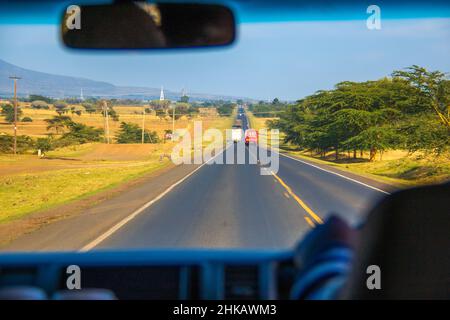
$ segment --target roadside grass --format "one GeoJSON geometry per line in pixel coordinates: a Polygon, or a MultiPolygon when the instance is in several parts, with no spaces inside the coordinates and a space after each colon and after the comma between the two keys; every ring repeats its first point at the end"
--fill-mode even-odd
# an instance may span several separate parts
{"type": "Polygon", "coordinates": [[[396,154],[401,153],[396,150],[390,152],[386,152],[384,156],[385,160],[378,160],[371,162],[360,159],[356,162],[352,159],[344,160],[342,158],[339,162],[327,160],[312,155],[308,152],[302,151],[295,151],[283,144],[280,149],[291,155],[294,155],[319,164],[324,164],[333,167],[381,182],[386,183],[401,188],[440,183],[450,180],[450,159],[449,155],[443,155],[438,157],[415,155],[396,157],[396,154]]]}
{"type": "Polygon", "coordinates": [[[450,159],[445,160],[441,158],[437,159],[417,159],[406,157],[401,159],[393,160],[380,161],[372,163],[369,162],[357,164],[353,164],[355,170],[361,173],[366,172],[389,179],[393,179],[401,184],[410,185],[420,185],[444,182],[450,179],[450,159]]]}
{"type": "Polygon", "coordinates": [[[85,169],[67,169],[15,175],[0,177],[0,224],[15,219],[16,219],[33,212],[43,210],[91,195],[95,193],[109,189],[143,175],[151,173],[168,165],[169,161],[160,162],[154,161],[143,164],[141,163],[136,164],[130,163],[123,164],[108,168],[95,168],[87,166],[85,169]]]}
{"type": "Polygon", "coordinates": [[[252,112],[248,111],[247,112],[248,120],[249,120],[251,128],[258,130],[265,129],[267,129],[267,121],[276,119],[278,118],[272,118],[258,117],[254,116],[252,112]]]}

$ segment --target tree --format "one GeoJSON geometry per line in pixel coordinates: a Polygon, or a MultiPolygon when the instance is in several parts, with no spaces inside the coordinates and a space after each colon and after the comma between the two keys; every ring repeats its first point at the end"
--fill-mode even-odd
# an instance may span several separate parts
{"type": "Polygon", "coordinates": [[[53,149],[52,140],[51,138],[38,138],[36,141],[36,148],[37,150],[41,150],[42,152],[46,152],[51,150],[53,149]]]}
{"type": "Polygon", "coordinates": [[[230,116],[235,108],[236,106],[236,104],[232,103],[223,103],[217,107],[217,112],[218,112],[220,116],[230,116]]]}
{"type": "Polygon", "coordinates": [[[150,107],[154,110],[156,115],[161,119],[168,115],[169,108],[170,104],[170,101],[166,100],[161,101],[159,100],[154,100],[150,102],[150,107]]]}
{"type": "Polygon", "coordinates": [[[184,103],[188,103],[189,101],[189,97],[187,95],[183,95],[182,97],[181,95],[179,102],[184,103]]]}
{"type": "Polygon", "coordinates": [[[44,96],[40,95],[33,94],[29,95],[29,101],[34,101],[36,100],[43,101],[47,104],[50,104],[54,102],[54,99],[53,99],[49,97],[44,96]]]}
{"type": "Polygon", "coordinates": [[[168,109],[170,105],[170,101],[168,100],[154,100],[150,102],[150,106],[155,110],[160,109],[166,110],[168,109]]]}
{"type": "Polygon", "coordinates": [[[160,119],[164,118],[167,114],[165,110],[161,109],[156,109],[155,111],[155,115],[159,117],[160,119]]]}
{"type": "Polygon", "coordinates": [[[418,100],[425,100],[427,105],[431,107],[439,118],[443,125],[450,128],[450,85],[444,73],[439,71],[427,71],[425,68],[414,65],[403,70],[393,71],[392,76],[404,79],[412,86],[418,90],[418,100]]]}
{"type": "MultiPolygon", "coordinates": [[[[4,104],[6,105],[2,105],[2,108],[1,113],[4,117],[6,122],[11,123],[15,122],[14,121],[14,106],[13,106],[9,104],[4,104]]],[[[22,110],[19,108],[17,108],[17,121],[19,121],[20,117],[22,114],[22,110]]]]}
{"type": "Polygon", "coordinates": [[[68,116],[60,115],[56,116],[55,116],[51,119],[45,119],[44,121],[48,124],[46,130],[50,130],[54,129],[57,135],[65,130],[63,129],[67,127],[72,123],[72,119],[68,116]]]}
{"type": "Polygon", "coordinates": [[[254,104],[250,105],[249,109],[253,114],[256,117],[272,117],[276,116],[279,112],[284,110],[286,107],[286,105],[281,103],[275,103],[277,104],[261,102],[263,103],[254,104]]]}
{"type": "Polygon", "coordinates": [[[184,115],[191,117],[192,116],[198,113],[198,109],[194,107],[190,104],[188,103],[178,102],[175,106],[175,119],[178,119],[184,115]]]}
{"type": "Polygon", "coordinates": [[[426,115],[424,116],[420,116],[412,117],[403,123],[400,128],[404,135],[405,146],[409,152],[424,151],[428,153],[432,152],[437,154],[441,154],[450,148],[450,133],[448,129],[441,124],[439,120],[433,115],[426,115]]]}
{"type": "Polygon", "coordinates": [[[34,100],[33,102],[32,100],[31,107],[34,109],[49,109],[49,105],[45,101],[41,100],[34,100]]]}
{"type": "MultiPolygon", "coordinates": [[[[131,123],[121,122],[120,129],[116,136],[117,141],[119,144],[134,143],[140,143],[142,140],[142,130],[137,124],[131,123]]],[[[159,142],[159,138],[155,131],[150,131],[144,130],[144,143],[155,143],[159,142]]]]}
{"type": "Polygon", "coordinates": [[[67,123],[68,132],[63,134],[61,138],[63,140],[72,141],[77,143],[82,144],[89,142],[98,142],[102,140],[103,130],[99,128],[91,127],[93,126],[88,126],[84,124],[71,121],[71,122],[67,123]]]}
{"type": "Polygon", "coordinates": [[[82,105],[87,113],[91,114],[96,112],[97,110],[97,108],[91,103],[83,103],[82,105]]]}
{"type": "MultiPolygon", "coordinates": [[[[28,136],[24,135],[19,135],[21,136],[17,136],[17,147],[16,151],[19,153],[23,153],[27,151],[33,147],[34,146],[34,142],[32,138],[28,136]]],[[[0,134],[0,152],[3,153],[13,153],[14,138],[12,135],[4,134],[0,134]]]]}
{"type": "MultiPolygon", "coordinates": [[[[285,135],[285,142],[293,144],[303,149],[314,151],[323,156],[333,150],[336,160],[341,152],[353,152],[353,157],[357,157],[357,151],[370,151],[369,159],[373,160],[377,153],[392,148],[400,148],[412,151],[442,152],[450,147],[450,129],[446,123],[447,109],[450,97],[449,93],[450,81],[444,79],[443,72],[429,72],[422,68],[414,66],[405,71],[393,72],[394,78],[384,78],[376,81],[356,82],[346,81],[339,83],[331,90],[321,90],[299,101],[295,104],[280,109],[280,118],[268,123],[271,128],[279,128],[285,135]]],[[[253,112],[269,113],[265,103],[249,106],[253,112]]]]}
{"type": "Polygon", "coordinates": [[[112,108],[108,108],[108,114],[112,119],[114,121],[119,121],[119,116],[115,110],[111,107],[112,108]]]}
{"type": "Polygon", "coordinates": [[[68,112],[67,105],[65,102],[61,101],[56,101],[54,105],[56,112],[60,115],[61,115],[68,112]]]}
{"type": "Polygon", "coordinates": [[[378,152],[384,152],[385,150],[394,148],[400,144],[402,138],[393,128],[388,126],[384,127],[374,126],[362,131],[362,132],[357,135],[352,137],[343,143],[349,146],[349,148],[359,148],[363,150],[369,150],[369,161],[373,161],[375,157],[378,152]]]}

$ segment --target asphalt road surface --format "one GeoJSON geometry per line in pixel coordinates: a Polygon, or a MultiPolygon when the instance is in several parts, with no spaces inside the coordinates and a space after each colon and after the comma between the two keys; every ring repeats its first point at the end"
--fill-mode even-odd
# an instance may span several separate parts
{"type": "MultiPolygon", "coordinates": [[[[279,160],[279,171],[274,175],[260,175],[261,164],[248,164],[248,159],[253,156],[246,147],[246,164],[210,164],[204,166],[148,208],[117,229],[111,230],[92,242],[84,249],[168,247],[243,247],[247,248],[264,247],[276,248],[294,245],[308,230],[320,223],[330,214],[334,212],[344,217],[351,223],[356,223],[363,217],[374,202],[384,194],[367,184],[360,183],[292,158],[280,155],[279,160]]],[[[237,145],[230,145],[220,156],[225,160],[227,153],[234,151],[235,156],[237,145]]],[[[242,120],[243,129],[248,128],[248,120],[243,112],[238,118],[242,120]]]]}

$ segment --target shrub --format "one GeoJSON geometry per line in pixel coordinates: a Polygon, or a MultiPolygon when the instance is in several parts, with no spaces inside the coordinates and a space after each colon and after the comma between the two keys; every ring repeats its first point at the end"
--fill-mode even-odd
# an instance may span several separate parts
{"type": "Polygon", "coordinates": [[[33,122],[32,118],[30,117],[25,117],[20,121],[25,122],[33,122]]]}
{"type": "Polygon", "coordinates": [[[97,110],[95,106],[91,103],[83,103],[82,105],[87,113],[92,114],[90,113],[95,113],[97,110]]]}
{"type": "Polygon", "coordinates": [[[51,138],[38,138],[35,145],[37,150],[39,150],[39,149],[43,152],[49,151],[53,149],[52,140],[51,138]]]}

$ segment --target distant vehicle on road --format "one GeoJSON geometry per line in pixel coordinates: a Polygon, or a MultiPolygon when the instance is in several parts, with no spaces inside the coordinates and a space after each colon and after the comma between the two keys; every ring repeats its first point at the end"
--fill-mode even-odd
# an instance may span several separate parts
{"type": "Polygon", "coordinates": [[[241,125],[233,125],[231,134],[232,140],[235,144],[236,143],[242,140],[242,136],[243,132],[242,127],[241,125]]]}
{"type": "Polygon", "coordinates": [[[235,144],[236,143],[242,140],[243,132],[242,125],[242,121],[241,119],[237,119],[236,118],[235,123],[232,127],[232,140],[235,144]]]}
{"type": "Polygon", "coordinates": [[[253,143],[257,144],[258,142],[258,131],[254,129],[247,129],[245,132],[245,144],[248,145],[251,143],[253,143]]]}

